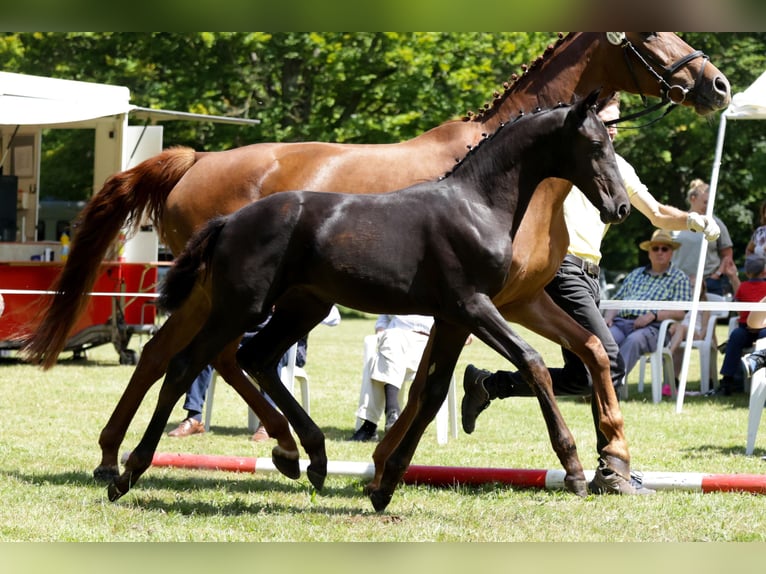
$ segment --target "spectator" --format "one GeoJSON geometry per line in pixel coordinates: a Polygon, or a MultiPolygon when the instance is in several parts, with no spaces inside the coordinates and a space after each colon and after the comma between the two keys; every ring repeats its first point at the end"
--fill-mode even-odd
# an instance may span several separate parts
{"type": "MultiPolygon", "coordinates": [[[[639,247],[649,253],[650,264],[636,268],[628,274],[615,295],[614,299],[632,300],[677,301],[687,301],[691,299],[691,286],[688,276],[672,264],[672,252],[679,247],[668,232],[658,229],[652,235],[651,239],[640,243],[639,247]]],[[[648,310],[624,308],[607,310],[605,320],[616,343],[625,366],[626,377],[638,361],[641,355],[652,351],[657,346],[660,322],[664,319],[682,320],[685,314],[683,310],[648,310]]]]}
{"type": "Polygon", "coordinates": [[[399,417],[400,409],[398,397],[400,390],[408,375],[416,372],[425,348],[434,318],[421,315],[380,315],[375,326],[377,337],[377,351],[371,365],[369,377],[364,377],[356,417],[362,423],[348,440],[355,441],[376,441],[378,437],[377,425],[382,413],[385,412],[385,431],[389,430],[399,417]]]}
{"type": "Polygon", "coordinates": [[[755,254],[766,258],[766,200],[760,205],[760,213],[759,226],[754,231],[746,248],[746,256],[755,254]]]}
{"type": "MultiPolygon", "coordinates": [[[[751,377],[759,369],[766,367],[766,349],[761,349],[744,356],[742,361],[746,376],[751,377]]],[[[747,321],[747,325],[750,330],[760,330],[766,328],[766,311],[752,311],[748,314],[747,321]]],[[[759,303],[766,303],[766,297],[759,301],[759,303]]]]}
{"type": "MultiPolygon", "coordinates": [[[[714,220],[720,229],[720,235],[715,242],[708,242],[703,277],[706,283],[707,292],[724,296],[736,292],[739,282],[736,266],[733,261],[733,244],[726,226],[717,216],[713,215],[714,220]]],[[[703,239],[700,234],[692,231],[685,230],[674,233],[673,239],[681,245],[673,255],[673,264],[689,276],[695,276],[697,272],[701,243],[703,239]]],[[[691,183],[687,193],[687,198],[690,212],[702,214],[706,214],[709,197],[709,185],[700,179],[695,179],[691,183]]]]}
{"type": "MultiPolygon", "coordinates": [[[[741,311],[739,315],[738,326],[733,329],[729,335],[720,372],[722,376],[719,388],[713,393],[728,396],[735,392],[742,392],[744,388],[741,358],[744,350],[752,345],[759,338],[766,337],[766,328],[749,328],[748,323],[749,311],[741,311]]],[[[745,262],[745,273],[748,279],[743,281],[735,295],[735,300],[742,302],[758,302],[766,296],[766,259],[757,255],[750,255],[745,262]]]]}

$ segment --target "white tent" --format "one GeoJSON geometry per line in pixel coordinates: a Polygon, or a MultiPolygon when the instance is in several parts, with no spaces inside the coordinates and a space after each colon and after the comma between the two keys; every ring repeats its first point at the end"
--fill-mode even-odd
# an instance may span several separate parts
{"type": "MultiPolygon", "coordinates": [[[[707,215],[711,217],[714,207],[726,129],[728,120],[759,119],[766,119],[766,70],[744,91],[733,95],[730,105],[721,115],[710,185],[707,215]]],[[[690,323],[679,381],[676,412],[680,413],[682,408],[692,342],[697,312],[699,308],[700,282],[696,282],[694,294],[694,302],[691,309],[690,323]]],[[[703,273],[705,254],[705,246],[704,241],[701,245],[700,256],[696,276],[701,277],[703,273]]],[[[741,304],[731,303],[719,307],[738,311],[741,304]]],[[[765,304],[748,304],[748,309],[762,308],[766,309],[765,304]]]]}

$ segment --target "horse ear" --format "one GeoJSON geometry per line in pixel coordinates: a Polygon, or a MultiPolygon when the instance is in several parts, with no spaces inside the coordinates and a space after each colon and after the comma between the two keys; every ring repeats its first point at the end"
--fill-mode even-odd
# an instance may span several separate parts
{"type": "Polygon", "coordinates": [[[574,105],[574,109],[572,110],[578,119],[578,123],[582,123],[585,119],[589,111],[594,108],[597,103],[601,88],[597,88],[584,98],[580,100],[574,105]]]}
{"type": "Polygon", "coordinates": [[[585,99],[585,108],[592,108],[596,106],[598,102],[599,96],[601,92],[601,88],[599,87],[592,91],[585,99]]]}

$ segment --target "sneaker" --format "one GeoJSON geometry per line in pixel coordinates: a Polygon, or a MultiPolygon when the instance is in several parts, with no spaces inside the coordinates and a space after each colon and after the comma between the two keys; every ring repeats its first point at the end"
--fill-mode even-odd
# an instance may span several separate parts
{"type": "Polygon", "coordinates": [[[470,434],[475,430],[476,419],[480,413],[488,407],[490,403],[490,397],[484,386],[483,382],[491,373],[488,371],[476,368],[474,365],[469,364],[465,369],[463,382],[464,392],[464,396],[461,403],[461,419],[464,432],[470,434]]]}
{"type": "Polygon", "coordinates": [[[369,442],[378,440],[377,425],[369,421],[365,421],[348,440],[358,442],[369,442]]]}
{"type": "Polygon", "coordinates": [[[271,438],[263,425],[259,424],[254,434],[252,435],[251,440],[255,442],[265,442],[271,438]]]}
{"type": "Polygon", "coordinates": [[[755,372],[760,369],[766,367],[766,356],[760,352],[755,352],[743,356],[741,360],[747,377],[752,377],[755,372]]]}
{"type": "Polygon", "coordinates": [[[400,414],[398,409],[393,409],[386,414],[385,428],[385,432],[388,432],[389,430],[399,418],[400,414]]]}
{"type": "Polygon", "coordinates": [[[186,418],[172,431],[168,432],[168,436],[175,437],[186,437],[195,434],[201,434],[205,432],[204,424],[199,420],[192,418],[186,418]]]}
{"type": "Polygon", "coordinates": [[[643,486],[641,473],[631,471],[629,481],[609,468],[601,462],[595,473],[594,478],[589,485],[590,491],[595,494],[643,495],[655,494],[655,490],[643,486]]]}
{"type": "Polygon", "coordinates": [[[662,387],[661,393],[663,397],[670,397],[672,393],[671,388],[669,384],[665,383],[662,387]]]}

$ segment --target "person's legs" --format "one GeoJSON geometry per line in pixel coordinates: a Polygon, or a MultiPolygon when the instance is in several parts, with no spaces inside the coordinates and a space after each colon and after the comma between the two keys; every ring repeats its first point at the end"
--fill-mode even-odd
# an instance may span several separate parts
{"type": "Polygon", "coordinates": [[[753,354],[749,356],[755,355],[754,370],[742,357],[743,351],[758,339],[766,336],[766,328],[758,331],[752,331],[740,326],[731,331],[726,346],[723,363],[720,372],[722,376],[719,391],[725,395],[730,395],[734,392],[742,392],[744,388],[743,365],[745,370],[745,374],[752,374],[758,367],[758,355],[753,354]]]}
{"type": "MultiPolygon", "coordinates": [[[[601,341],[610,359],[610,367],[613,384],[618,387],[623,381],[624,370],[618,347],[598,308],[600,298],[598,280],[577,267],[565,261],[545,290],[557,304],[582,326],[596,335],[601,341]]],[[[533,396],[533,392],[518,372],[500,371],[493,373],[469,365],[464,374],[464,385],[465,395],[461,406],[463,427],[466,433],[473,432],[477,415],[487,407],[491,399],[515,396],[533,396]]],[[[590,393],[591,382],[590,375],[582,361],[573,352],[563,349],[564,368],[549,368],[555,395],[560,396],[583,396],[590,393]]]]}
{"type": "Polygon", "coordinates": [[[173,430],[168,433],[169,436],[176,437],[185,437],[194,434],[200,434],[205,432],[204,424],[202,422],[202,411],[207,391],[212,380],[213,366],[207,365],[194,380],[187,392],[183,407],[187,412],[187,417],[173,430]]]}
{"type": "Polygon", "coordinates": [[[620,344],[619,351],[623,359],[626,376],[638,362],[642,355],[650,352],[656,348],[659,334],[659,328],[655,323],[648,326],[634,330],[628,334],[620,344]]]}

